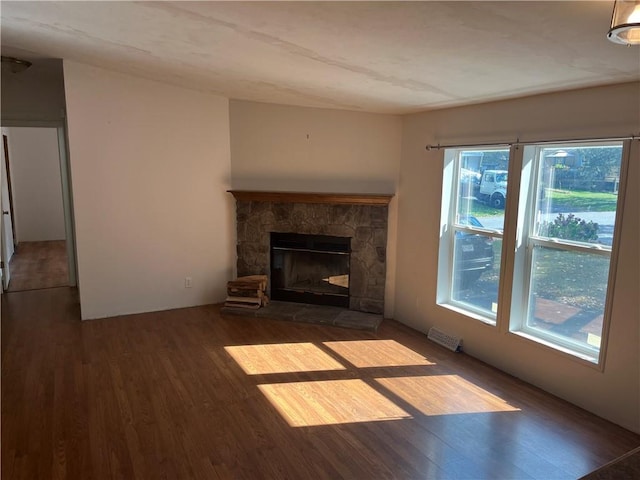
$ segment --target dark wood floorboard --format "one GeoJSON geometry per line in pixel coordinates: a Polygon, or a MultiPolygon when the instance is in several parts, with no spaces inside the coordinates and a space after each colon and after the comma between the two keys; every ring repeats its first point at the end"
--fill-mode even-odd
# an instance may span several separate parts
{"type": "Polygon", "coordinates": [[[66,240],[54,241],[20,242],[10,262],[11,277],[8,292],[14,292],[28,290],[59,287],[69,285],[68,264],[66,246],[66,240]]]}
{"type": "Polygon", "coordinates": [[[81,322],[76,291],[68,287],[4,294],[2,304],[2,479],[344,479],[576,479],[640,445],[640,437],[462,354],[455,354],[430,343],[425,336],[392,321],[384,321],[377,333],[290,322],[220,315],[218,305],[81,322]]]}

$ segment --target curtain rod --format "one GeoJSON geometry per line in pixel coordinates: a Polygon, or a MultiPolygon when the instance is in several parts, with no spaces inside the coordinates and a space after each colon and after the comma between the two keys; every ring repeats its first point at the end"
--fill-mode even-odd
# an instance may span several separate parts
{"type": "Polygon", "coordinates": [[[426,145],[426,151],[443,149],[444,148],[462,148],[485,147],[492,146],[490,147],[508,146],[517,145],[515,146],[534,144],[570,143],[581,142],[592,142],[618,140],[634,140],[640,138],[639,136],[633,135],[629,135],[625,136],[618,136],[602,138],[589,138],[567,139],[545,140],[530,140],[522,143],[518,137],[515,142],[499,142],[485,143],[463,144],[446,144],[426,145]]]}

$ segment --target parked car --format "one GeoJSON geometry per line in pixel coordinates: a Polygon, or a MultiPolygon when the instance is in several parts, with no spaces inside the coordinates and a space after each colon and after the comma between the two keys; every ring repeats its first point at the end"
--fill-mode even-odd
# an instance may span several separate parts
{"type": "MultiPolygon", "coordinates": [[[[483,272],[492,270],[494,261],[493,238],[485,235],[467,233],[458,231],[455,238],[454,269],[455,275],[460,281],[459,285],[463,289],[467,288],[480,278],[483,272]]],[[[470,215],[459,216],[458,223],[462,225],[466,225],[478,227],[483,227],[482,223],[475,217],[470,215]]]]}

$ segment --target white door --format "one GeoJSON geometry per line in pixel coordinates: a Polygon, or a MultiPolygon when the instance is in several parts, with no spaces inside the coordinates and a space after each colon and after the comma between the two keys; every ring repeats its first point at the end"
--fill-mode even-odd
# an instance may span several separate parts
{"type": "Polygon", "coordinates": [[[2,263],[2,284],[3,290],[7,290],[10,279],[9,263],[14,252],[13,225],[11,211],[12,209],[9,186],[9,178],[7,168],[9,163],[8,158],[9,153],[8,151],[7,136],[2,134],[2,158],[0,161],[0,172],[1,176],[0,181],[0,202],[2,215],[0,215],[0,232],[1,242],[0,255],[2,263]]]}

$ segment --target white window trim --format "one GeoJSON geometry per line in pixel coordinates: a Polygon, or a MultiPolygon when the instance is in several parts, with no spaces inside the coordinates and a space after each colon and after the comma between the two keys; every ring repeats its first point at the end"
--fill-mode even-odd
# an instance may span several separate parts
{"type": "MultiPolygon", "coordinates": [[[[452,277],[454,258],[455,232],[458,231],[475,234],[482,234],[503,242],[502,249],[504,253],[504,232],[499,230],[471,226],[455,225],[455,219],[458,208],[457,188],[459,184],[460,160],[461,151],[477,150],[488,151],[510,149],[510,156],[513,146],[497,144],[489,147],[485,146],[446,149],[444,154],[443,185],[441,208],[438,277],[436,301],[438,305],[452,310],[489,325],[497,327],[497,314],[475,307],[474,305],[452,299],[451,294],[452,277]]],[[[501,291],[502,279],[497,291],[501,291]]],[[[499,294],[496,302],[501,302],[499,294]]]]}
{"type": "Polygon", "coordinates": [[[502,239],[502,252],[498,293],[498,313],[494,317],[488,316],[486,311],[450,298],[455,234],[450,231],[450,223],[457,209],[458,164],[461,151],[504,149],[509,147],[502,144],[459,147],[444,149],[443,184],[440,224],[440,243],[436,302],[440,306],[486,324],[497,327],[498,332],[519,337],[599,370],[604,369],[608,344],[620,239],[620,232],[626,198],[632,139],[622,140],[622,151],[619,188],[612,247],[531,236],[527,234],[532,231],[534,220],[526,215],[535,208],[535,192],[532,187],[537,181],[537,152],[543,148],[566,148],[568,144],[597,146],[620,142],[621,138],[612,138],[571,142],[514,144],[510,146],[509,159],[509,194],[506,199],[504,233],[493,230],[460,226],[455,228],[461,231],[491,235],[502,239]],[[603,317],[603,325],[600,348],[591,350],[552,335],[547,338],[536,329],[533,334],[521,326],[526,322],[526,317],[532,256],[525,251],[535,245],[545,246],[609,257],[609,272],[603,317]],[[525,146],[534,153],[529,158],[525,158],[525,146]],[[514,278],[527,278],[526,282],[514,282],[514,278]]]}
{"type": "MultiPolygon", "coordinates": [[[[511,306],[509,314],[509,332],[550,348],[563,352],[603,369],[607,346],[612,306],[612,299],[615,283],[619,245],[620,231],[626,194],[627,176],[630,153],[630,140],[624,140],[622,144],[620,179],[612,248],[562,240],[552,240],[530,235],[534,228],[534,218],[526,214],[535,208],[535,187],[537,183],[539,151],[543,148],[566,148],[569,142],[560,142],[556,145],[523,145],[531,148],[533,154],[525,159],[523,147],[521,165],[521,185],[517,186],[518,204],[518,229],[516,233],[516,243],[513,261],[513,277],[509,280],[512,286],[511,306]],[[529,298],[531,264],[532,256],[530,251],[536,245],[609,257],[609,271],[603,316],[603,329],[599,348],[589,348],[581,344],[525,326],[526,322],[529,298]],[[526,279],[522,282],[512,282],[515,277],[526,279]]],[[[613,139],[609,141],[576,141],[576,145],[590,145],[607,144],[620,140],[613,139]]],[[[510,195],[515,195],[514,190],[510,184],[510,195]]]]}

